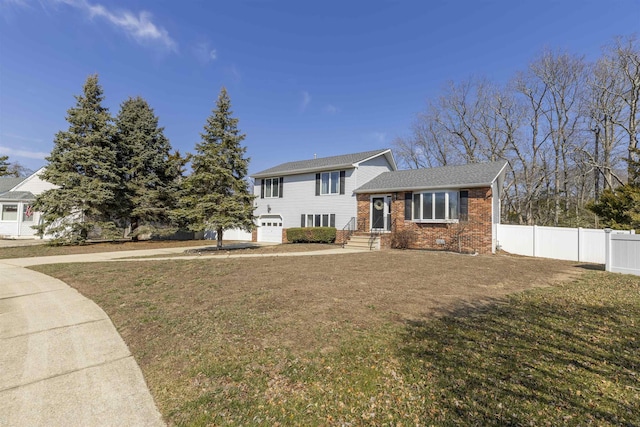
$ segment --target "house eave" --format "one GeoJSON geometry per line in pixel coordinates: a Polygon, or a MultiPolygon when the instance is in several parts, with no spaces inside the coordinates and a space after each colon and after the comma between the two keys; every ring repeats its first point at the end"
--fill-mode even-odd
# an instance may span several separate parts
{"type": "Polygon", "coordinates": [[[331,171],[341,169],[355,169],[357,165],[353,164],[344,164],[340,165],[335,165],[323,167],[307,168],[287,171],[285,172],[260,173],[249,176],[254,179],[263,178],[279,177],[284,176],[299,175],[303,174],[320,172],[325,171],[331,171]]]}
{"type": "Polygon", "coordinates": [[[386,188],[362,189],[358,189],[353,192],[357,194],[380,193],[402,192],[411,191],[431,190],[452,189],[479,188],[492,187],[493,182],[488,183],[480,183],[447,185],[431,186],[416,186],[408,187],[386,188]]]}

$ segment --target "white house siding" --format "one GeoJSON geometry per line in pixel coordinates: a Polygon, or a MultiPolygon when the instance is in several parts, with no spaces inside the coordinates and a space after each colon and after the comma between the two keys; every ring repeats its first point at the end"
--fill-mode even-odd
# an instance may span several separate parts
{"type": "Polygon", "coordinates": [[[496,253],[495,252],[497,244],[498,228],[499,223],[500,225],[501,211],[501,188],[499,188],[497,181],[492,184],[492,249],[492,253],[496,253]]]}
{"type": "Polygon", "coordinates": [[[257,207],[253,214],[257,217],[264,214],[281,215],[283,220],[283,228],[301,227],[301,214],[336,214],[335,225],[338,230],[342,229],[352,217],[356,216],[357,203],[354,193],[355,188],[354,169],[345,169],[345,195],[315,195],[315,180],[316,172],[312,173],[288,176],[283,176],[283,198],[260,198],[262,179],[257,178],[254,187],[256,198],[255,203],[257,207]]]}
{"type": "Polygon", "coordinates": [[[13,191],[19,191],[30,192],[36,196],[47,190],[55,188],[56,186],[48,182],[43,180],[39,177],[42,172],[45,168],[42,168],[14,188],[13,191]]]}
{"type": "Polygon", "coordinates": [[[357,188],[368,182],[372,179],[384,172],[390,171],[392,170],[385,156],[379,156],[364,162],[360,163],[356,170],[354,188],[357,188]]]}

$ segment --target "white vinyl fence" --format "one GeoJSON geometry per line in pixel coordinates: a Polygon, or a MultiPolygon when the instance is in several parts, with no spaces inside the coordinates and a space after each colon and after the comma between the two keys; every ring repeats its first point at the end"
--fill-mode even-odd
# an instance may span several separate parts
{"type": "MultiPolygon", "coordinates": [[[[511,225],[499,224],[497,237],[499,248],[510,253],[529,256],[584,262],[605,264],[606,256],[606,234],[604,230],[600,229],[572,228],[533,226],[511,225]]],[[[627,235],[634,234],[635,230],[627,231],[614,230],[611,235],[627,235]]]]}
{"type": "Polygon", "coordinates": [[[606,271],[628,274],[640,275],[640,235],[626,235],[610,233],[607,229],[605,246],[606,248],[606,258],[605,267],[606,271]]]}

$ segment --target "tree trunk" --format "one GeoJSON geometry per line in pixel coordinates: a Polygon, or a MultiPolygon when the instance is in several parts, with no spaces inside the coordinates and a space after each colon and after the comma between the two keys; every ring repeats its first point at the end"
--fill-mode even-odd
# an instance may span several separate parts
{"type": "Polygon", "coordinates": [[[220,249],[222,248],[223,234],[223,229],[221,228],[217,228],[216,232],[217,238],[217,248],[220,249]]]}

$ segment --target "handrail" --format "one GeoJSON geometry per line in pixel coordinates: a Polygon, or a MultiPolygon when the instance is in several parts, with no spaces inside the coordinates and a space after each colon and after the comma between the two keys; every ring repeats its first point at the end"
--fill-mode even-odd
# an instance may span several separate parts
{"type": "MultiPolygon", "coordinates": [[[[372,250],[373,248],[373,244],[375,243],[376,239],[380,237],[383,233],[384,232],[380,229],[371,229],[370,232],[368,244],[369,245],[369,249],[372,250]]],[[[385,231],[393,232],[395,231],[397,218],[394,218],[391,222],[390,227],[389,225],[389,230],[385,231]]]]}
{"type": "Polygon", "coordinates": [[[352,217],[342,229],[342,247],[344,248],[348,239],[352,236],[355,231],[356,225],[356,218],[352,217]]]}

